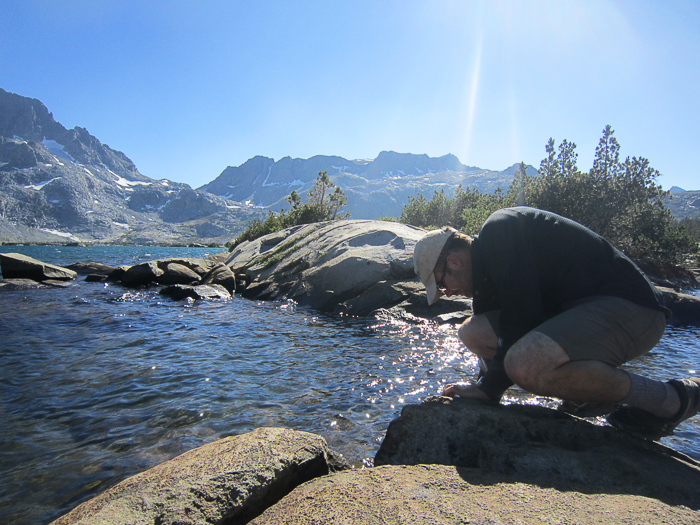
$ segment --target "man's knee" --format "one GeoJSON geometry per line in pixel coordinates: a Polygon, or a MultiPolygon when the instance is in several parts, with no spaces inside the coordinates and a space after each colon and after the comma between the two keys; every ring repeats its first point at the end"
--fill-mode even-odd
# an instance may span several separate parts
{"type": "Polygon", "coordinates": [[[491,359],[495,353],[497,346],[497,337],[487,318],[483,315],[475,315],[466,320],[458,329],[458,337],[468,349],[479,356],[487,359],[491,359]]]}
{"type": "Polygon", "coordinates": [[[534,393],[538,388],[536,381],[537,376],[533,368],[528,362],[528,351],[522,348],[516,346],[510,348],[506,355],[504,361],[504,367],[507,375],[516,385],[525,390],[534,393]]]}
{"type": "Polygon", "coordinates": [[[473,344],[473,337],[474,339],[473,329],[470,324],[471,318],[468,318],[464,323],[459,326],[458,331],[458,336],[460,340],[463,344],[469,348],[470,344],[473,344]]]}
{"type": "Polygon", "coordinates": [[[534,331],[527,334],[508,350],[504,360],[505,371],[512,381],[522,388],[532,393],[545,395],[549,389],[552,372],[570,360],[564,349],[557,343],[549,337],[541,333],[534,331]]]}

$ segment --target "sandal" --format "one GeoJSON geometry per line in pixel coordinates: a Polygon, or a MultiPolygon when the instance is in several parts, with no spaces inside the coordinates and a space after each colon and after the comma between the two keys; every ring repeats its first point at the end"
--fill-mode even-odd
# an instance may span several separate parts
{"type": "Polygon", "coordinates": [[[639,408],[626,406],[620,408],[609,415],[606,420],[612,426],[617,429],[644,439],[656,441],[663,437],[672,435],[679,424],[697,414],[700,409],[700,377],[694,377],[677,380],[672,380],[668,383],[678,391],[681,407],[677,414],[670,418],[661,418],[639,408]]]}

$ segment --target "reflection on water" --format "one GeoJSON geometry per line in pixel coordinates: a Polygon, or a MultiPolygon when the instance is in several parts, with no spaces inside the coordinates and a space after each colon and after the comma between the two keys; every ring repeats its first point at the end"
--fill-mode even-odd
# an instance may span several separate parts
{"type": "MultiPolygon", "coordinates": [[[[243,433],[262,426],[279,426],[318,433],[357,467],[371,463],[389,422],[399,414],[402,406],[440,392],[446,383],[476,376],[477,360],[462,349],[453,326],[417,325],[318,315],[290,304],[256,303],[237,298],[227,302],[175,302],[161,298],[154,290],[128,291],[118,286],[80,282],[61,290],[33,290],[1,293],[5,312],[0,321],[0,472],[0,523],[46,523],[120,480],[217,438],[243,433]]],[[[661,379],[698,374],[698,329],[672,328],[652,353],[632,363],[628,368],[661,379]]],[[[688,421],[665,443],[700,460],[700,420],[688,421]]],[[[534,397],[512,388],[505,401],[557,405],[556,401],[534,397]]]]}

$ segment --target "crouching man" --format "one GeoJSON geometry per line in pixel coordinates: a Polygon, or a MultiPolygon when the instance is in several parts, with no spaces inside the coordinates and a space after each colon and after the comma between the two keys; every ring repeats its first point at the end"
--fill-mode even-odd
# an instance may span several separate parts
{"type": "Polygon", "coordinates": [[[562,399],[575,412],[577,406],[583,416],[587,408],[619,407],[608,416],[608,422],[618,429],[652,440],[672,434],[677,425],[698,413],[700,406],[700,377],[661,382],[619,369],[620,365],[649,352],[661,339],[669,312],[664,305],[662,295],[630,259],[597,234],[573,221],[549,212],[525,207],[498,210],[488,218],[476,239],[448,227],[427,233],[415,246],[414,263],[416,272],[426,288],[428,303],[432,304],[443,294],[473,297],[473,315],[459,327],[459,338],[480,360],[482,368],[478,382],[449,384],[442,395],[497,401],[513,383],[534,394],[562,399]]]}

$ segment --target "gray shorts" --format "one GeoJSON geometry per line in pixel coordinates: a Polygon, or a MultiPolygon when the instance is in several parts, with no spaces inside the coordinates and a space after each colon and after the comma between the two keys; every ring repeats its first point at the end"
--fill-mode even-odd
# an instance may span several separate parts
{"type": "MultiPolygon", "coordinates": [[[[666,323],[666,319],[663,312],[635,304],[625,299],[611,296],[599,296],[572,302],[564,312],[546,321],[533,329],[550,337],[562,347],[572,361],[587,360],[598,360],[616,367],[648,352],[655,347],[663,335],[666,323]]],[[[500,311],[493,311],[484,313],[497,334],[500,311]]]]}

